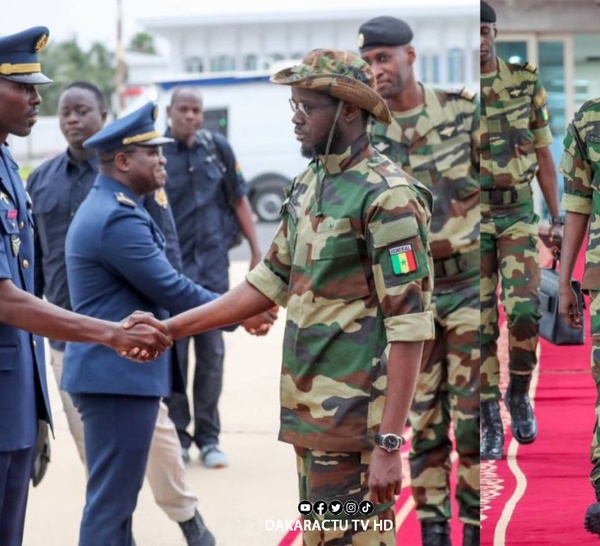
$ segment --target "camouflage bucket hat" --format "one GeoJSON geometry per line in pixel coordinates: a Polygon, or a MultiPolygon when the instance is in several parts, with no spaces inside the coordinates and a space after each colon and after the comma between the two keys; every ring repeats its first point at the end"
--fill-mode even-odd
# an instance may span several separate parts
{"type": "Polygon", "coordinates": [[[350,52],[335,50],[317,49],[310,52],[304,57],[302,64],[279,71],[271,76],[270,81],[277,84],[299,87],[321,92],[356,105],[372,114],[375,119],[387,125],[391,122],[391,114],[385,102],[375,89],[375,77],[369,65],[358,56],[350,52]]]}

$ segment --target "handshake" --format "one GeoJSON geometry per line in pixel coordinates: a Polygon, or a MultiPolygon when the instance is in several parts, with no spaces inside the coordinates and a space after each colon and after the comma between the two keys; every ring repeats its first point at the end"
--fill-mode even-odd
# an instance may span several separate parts
{"type": "MultiPolygon", "coordinates": [[[[122,320],[119,327],[115,329],[108,343],[119,355],[138,362],[145,362],[153,360],[173,345],[173,337],[169,327],[169,322],[158,320],[152,313],[136,311],[128,317],[122,320]]],[[[260,313],[241,322],[246,331],[252,335],[263,336],[268,333],[278,316],[278,305],[266,311],[260,313]]],[[[199,333],[206,330],[197,330],[193,334],[199,333]]]]}

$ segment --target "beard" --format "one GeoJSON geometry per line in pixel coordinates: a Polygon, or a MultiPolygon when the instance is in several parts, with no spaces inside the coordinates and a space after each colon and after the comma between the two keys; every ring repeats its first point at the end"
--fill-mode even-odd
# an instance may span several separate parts
{"type": "MultiPolygon", "coordinates": [[[[329,138],[329,132],[311,146],[301,146],[301,155],[308,159],[315,159],[320,155],[325,155],[326,152],[327,142],[329,138]]],[[[336,153],[342,150],[337,150],[337,145],[341,139],[341,135],[336,125],[333,130],[333,134],[329,151],[329,153],[336,153]]]]}

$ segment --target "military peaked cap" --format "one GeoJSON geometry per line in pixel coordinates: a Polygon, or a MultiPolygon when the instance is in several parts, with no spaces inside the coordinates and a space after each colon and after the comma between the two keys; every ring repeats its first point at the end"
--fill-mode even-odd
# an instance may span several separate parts
{"type": "Polygon", "coordinates": [[[410,43],[413,38],[413,33],[411,27],[405,22],[392,16],[381,16],[372,19],[366,22],[359,28],[358,45],[361,53],[370,49],[378,47],[398,46],[402,46],[410,43]]]}
{"type": "Polygon", "coordinates": [[[48,44],[49,30],[42,26],[37,26],[12,35],[0,37],[0,76],[11,81],[28,84],[43,84],[53,82],[41,72],[41,66],[37,54],[48,44]]]}
{"type": "Polygon", "coordinates": [[[496,14],[493,8],[486,2],[482,0],[481,3],[481,12],[480,21],[487,23],[496,23],[496,14]]]}
{"type": "Polygon", "coordinates": [[[147,146],[155,146],[174,141],[170,138],[164,137],[156,130],[154,125],[157,115],[157,105],[153,102],[148,102],[142,107],[126,116],[115,121],[107,126],[84,142],[83,147],[90,149],[94,149],[100,154],[130,145],[147,146]]]}

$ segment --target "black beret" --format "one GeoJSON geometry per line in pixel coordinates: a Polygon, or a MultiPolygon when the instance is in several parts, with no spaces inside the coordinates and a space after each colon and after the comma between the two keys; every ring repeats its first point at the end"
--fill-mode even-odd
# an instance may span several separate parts
{"type": "Polygon", "coordinates": [[[481,13],[480,22],[491,23],[496,23],[496,14],[493,8],[489,4],[482,0],[481,3],[481,13]]]}
{"type": "Polygon", "coordinates": [[[359,29],[358,46],[361,52],[377,47],[396,46],[402,46],[411,42],[413,37],[413,33],[410,27],[406,22],[391,16],[381,16],[372,19],[364,23],[359,29]]]}

